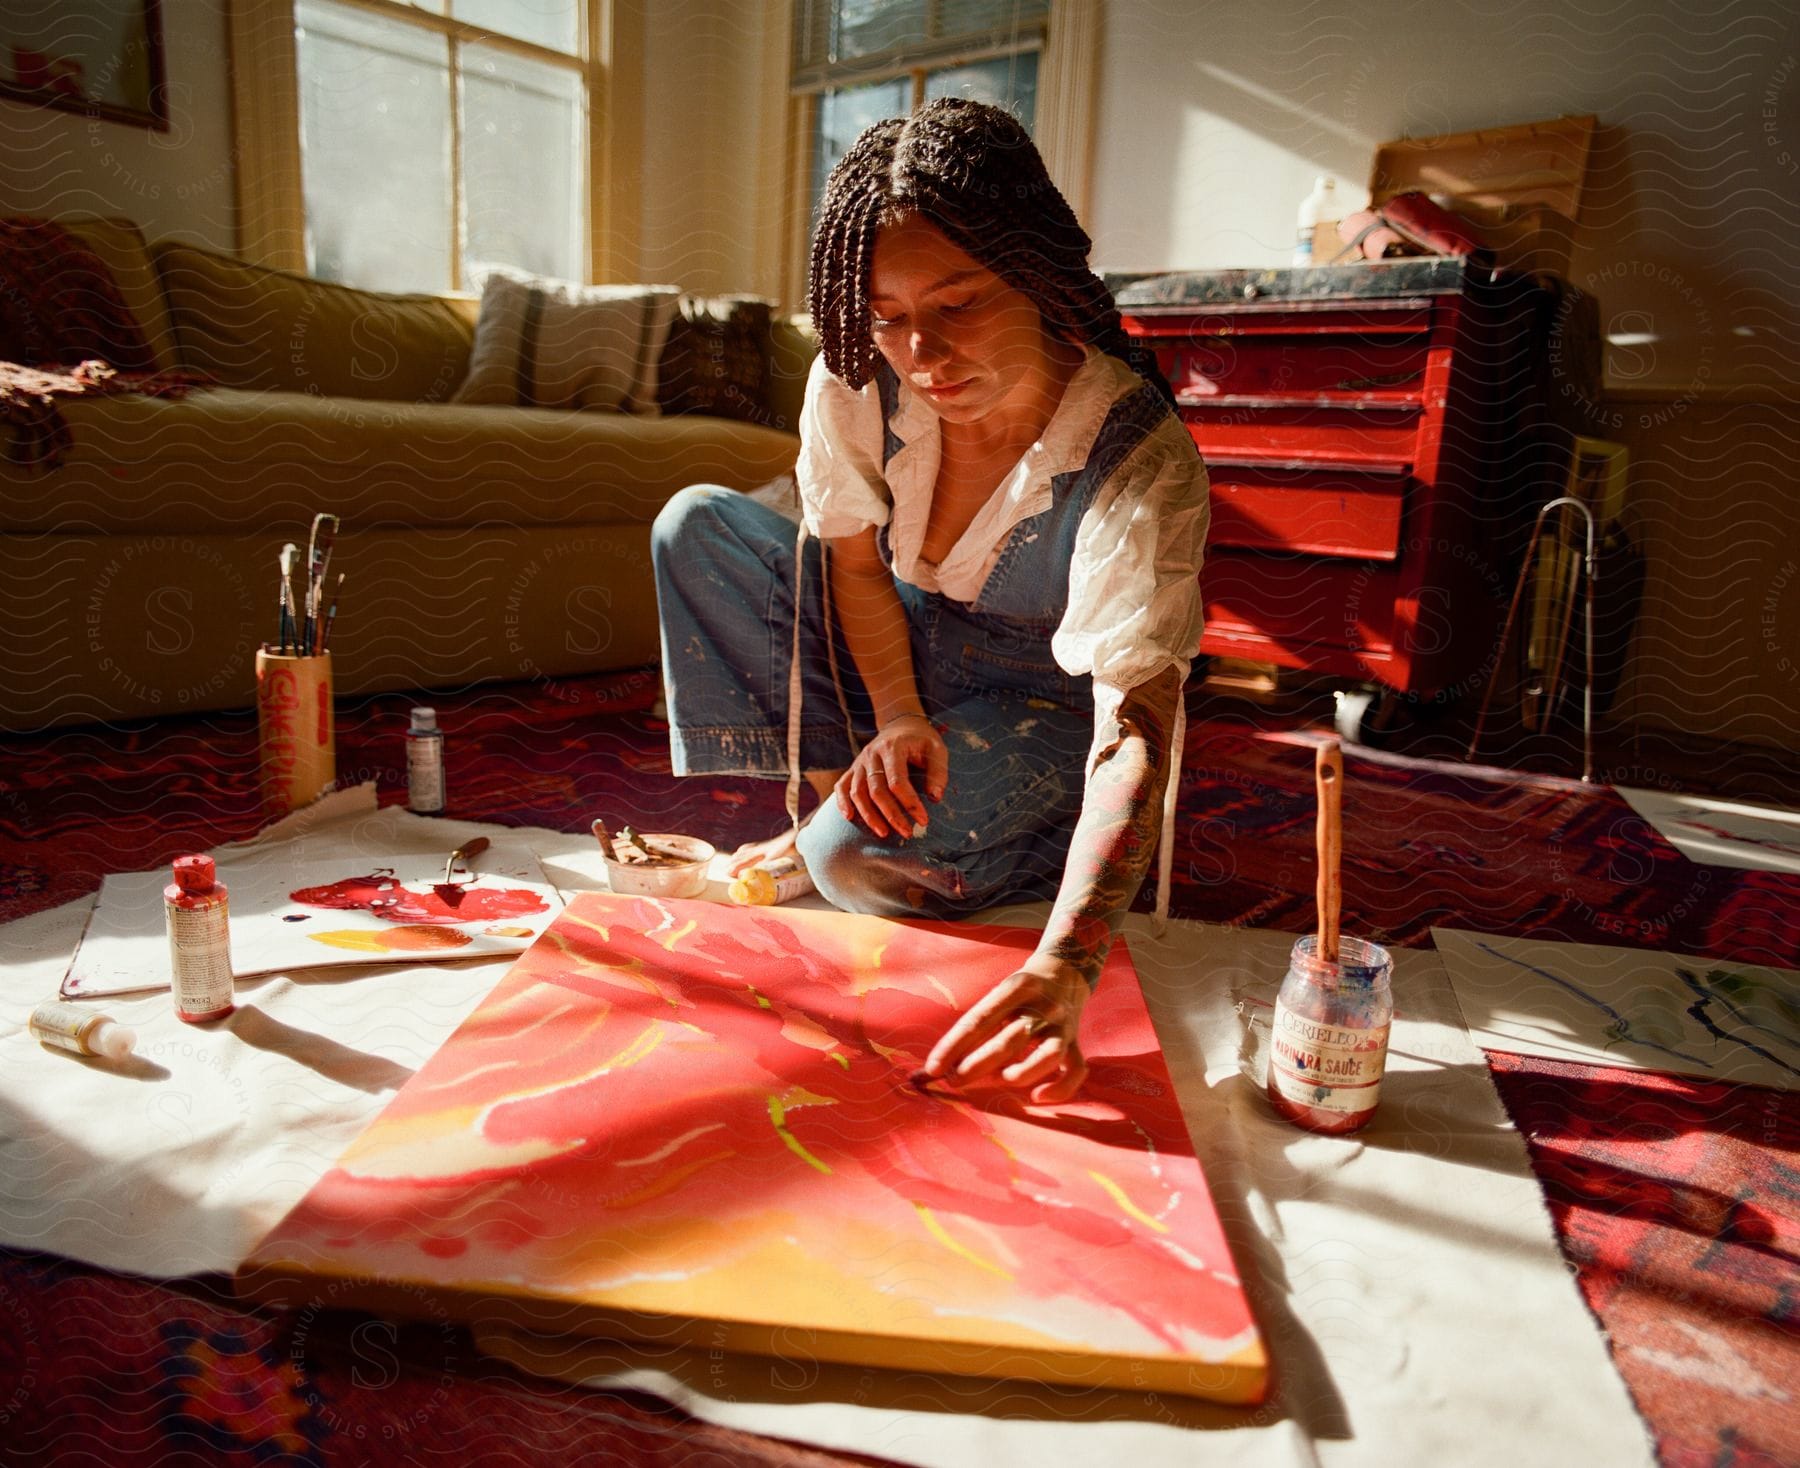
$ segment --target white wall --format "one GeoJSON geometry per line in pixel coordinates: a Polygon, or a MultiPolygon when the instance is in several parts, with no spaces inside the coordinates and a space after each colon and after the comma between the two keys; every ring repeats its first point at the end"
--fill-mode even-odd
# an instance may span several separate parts
{"type": "Polygon", "coordinates": [[[173,0],[161,7],[172,127],[165,133],[0,98],[0,214],[59,215],[81,213],[124,215],[136,221],[150,239],[176,237],[226,251],[236,247],[225,0],[173,0]]]}
{"type": "Polygon", "coordinates": [[[1598,296],[1613,343],[1608,359],[1609,384],[1679,396],[1727,386],[1800,393],[1800,293],[1792,258],[1800,227],[1800,7],[1787,0],[1724,0],[1715,6],[1674,0],[1331,0],[1183,3],[1178,0],[1107,0],[1091,227],[1102,268],[1174,269],[1285,264],[1298,203],[1321,171],[1365,187],[1374,150],[1381,141],[1593,112],[1599,119],[1572,276],[1598,296]]]}

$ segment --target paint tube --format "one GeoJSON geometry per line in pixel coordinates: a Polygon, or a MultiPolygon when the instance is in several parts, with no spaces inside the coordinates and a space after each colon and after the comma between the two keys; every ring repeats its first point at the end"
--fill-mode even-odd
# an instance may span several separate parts
{"type": "Polygon", "coordinates": [[[792,858],[783,858],[752,867],[732,880],[728,889],[729,898],[738,905],[776,905],[815,891],[816,885],[804,866],[792,858]]]}
{"type": "Polygon", "coordinates": [[[50,1000],[34,1010],[29,1021],[29,1032],[45,1045],[85,1056],[96,1056],[115,1061],[122,1060],[132,1054],[136,1041],[135,1031],[114,1021],[110,1016],[93,1012],[73,1004],[50,1000]]]}
{"type": "Polygon", "coordinates": [[[228,925],[228,889],[217,880],[213,858],[200,854],[177,857],[173,863],[174,881],[163,889],[169,941],[172,994],[177,1017],[188,1023],[201,1023],[228,1016],[235,1008],[228,925]]]}
{"type": "Polygon", "coordinates": [[[411,711],[410,727],[407,734],[408,808],[415,813],[429,815],[442,814],[446,806],[443,754],[444,734],[437,727],[435,709],[415,706],[411,711]]]}

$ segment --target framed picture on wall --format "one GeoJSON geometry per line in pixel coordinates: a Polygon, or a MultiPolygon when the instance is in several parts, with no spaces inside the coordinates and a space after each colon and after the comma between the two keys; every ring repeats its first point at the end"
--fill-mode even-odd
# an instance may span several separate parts
{"type": "Polygon", "coordinates": [[[0,95],[100,118],[166,131],[169,123],[163,52],[161,0],[58,0],[48,3],[0,7],[0,95]]]}

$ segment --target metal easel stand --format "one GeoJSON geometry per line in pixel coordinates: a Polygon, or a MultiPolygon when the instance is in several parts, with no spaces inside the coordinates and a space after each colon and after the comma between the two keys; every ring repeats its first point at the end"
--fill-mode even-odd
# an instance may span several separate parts
{"type": "MultiPolygon", "coordinates": [[[[1593,695],[1595,679],[1594,640],[1594,608],[1598,575],[1596,520],[1592,508],[1576,497],[1565,495],[1548,502],[1538,514],[1510,604],[1496,655],[1494,676],[1489,678],[1465,757],[1472,762],[1483,733],[1500,669],[1505,666],[1505,655],[1539,549],[1546,520],[1551,512],[1565,507],[1579,512],[1586,522],[1586,548],[1582,568],[1585,576],[1584,633],[1585,672],[1583,702],[1583,783],[1591,783],[1593,767],[1592,738],[1593,695]]],[[[1552,667],[1547,674],[1554,679],[1558,670],[1552,667]]]]}

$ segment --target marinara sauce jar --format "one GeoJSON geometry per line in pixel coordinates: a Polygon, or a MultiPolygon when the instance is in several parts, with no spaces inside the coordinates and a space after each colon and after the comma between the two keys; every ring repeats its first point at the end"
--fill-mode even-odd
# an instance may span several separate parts
{"type": "Polygon", "coordinates": [[[1385,948],[1358,939],[1340,938],[1336,963],[1320,958],[1316,935],[1296,941],[1274,1011],[1266,1092],[1277,1114],[1303,1129],[1330,1134],[1352,1133],[1367,1124],[1375,1113],[1384,1072],[1392,1014],[1391,957],[1385,948]]]}

